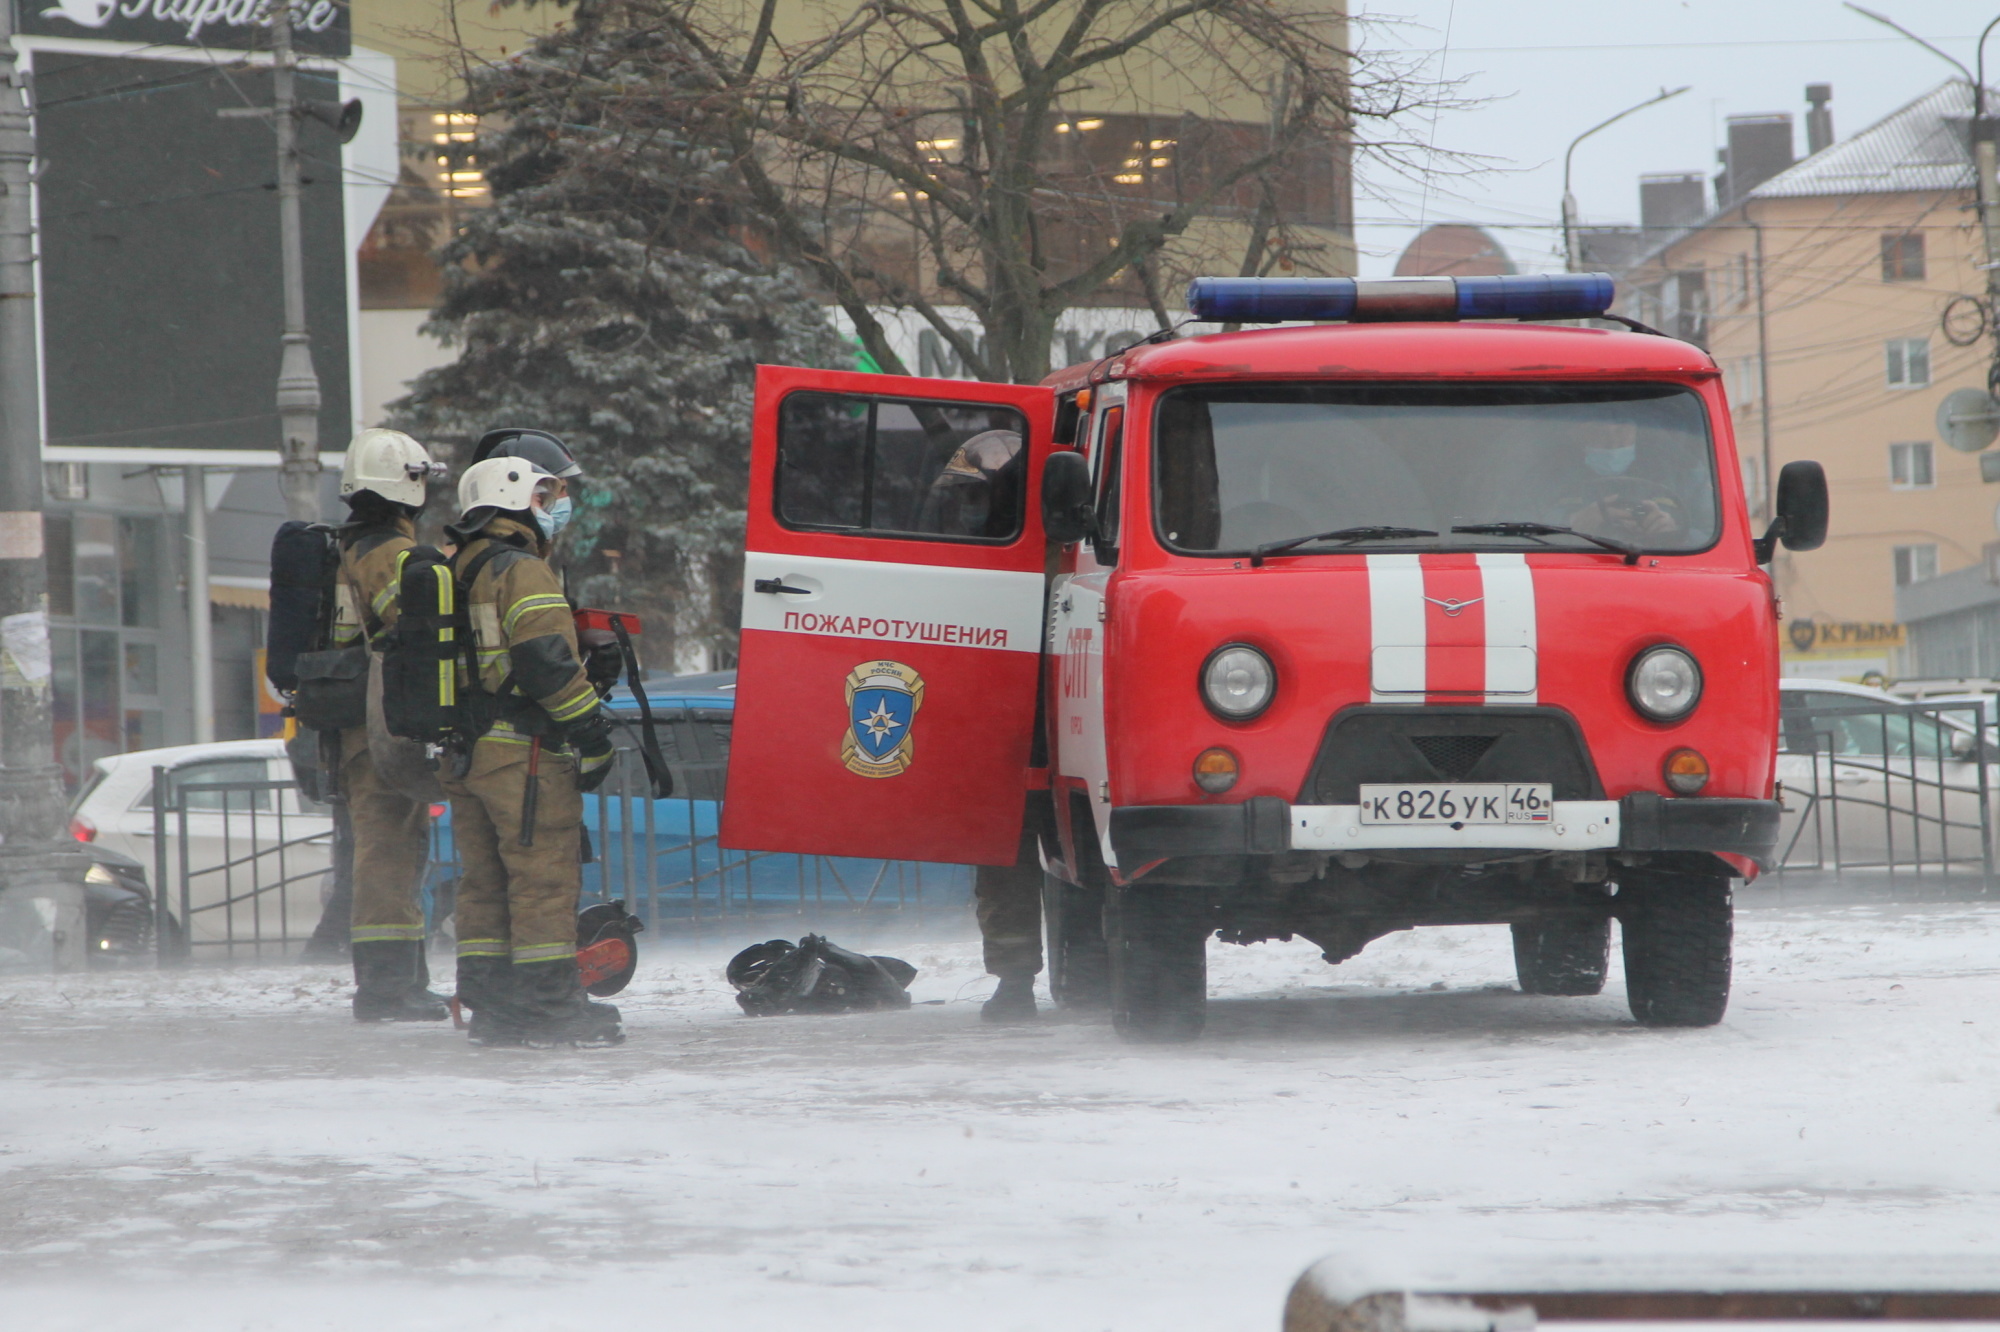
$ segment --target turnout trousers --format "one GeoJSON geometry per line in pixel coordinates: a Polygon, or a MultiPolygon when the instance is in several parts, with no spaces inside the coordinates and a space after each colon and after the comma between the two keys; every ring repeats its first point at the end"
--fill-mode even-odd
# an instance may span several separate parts
{"type": "Polygon", "coordinates": [[[978,866],[975,870],[976,915],[982,937],[984,965],[989,973],[1000,976],[1038,974],[1042,968],[1042,870],[1032,861],[1025,866],[978,866]]]}
{"type": "Polygon", "coordinates": [[[351,939],[353,943],[422,942],[426,933],[421,888],[430,852],[428,807],[387,785],[377,773],[368,746],[365,727],[342,731],[339,788],[347,803],[354,849],[351,939]]]}
{"type": "Polygon", "coordinates": [[[457,891],[455,920],[461,980],[469,959],[505,959],[519,965],[562,960],[574,963],[581,878],[580,860],[582,804],[572,755],[544,747],[539,760],[539,793],[531,845],[522,845],[522,821],[531,747],[527,737],[498,731],[478,740],[465,778],[441,778],[451,801],[454,839],[462,869],[457,891]]]}

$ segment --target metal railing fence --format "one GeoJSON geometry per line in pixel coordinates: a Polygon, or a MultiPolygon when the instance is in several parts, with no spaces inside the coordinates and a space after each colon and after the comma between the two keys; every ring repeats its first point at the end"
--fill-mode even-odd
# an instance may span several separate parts
{"type": "Polygon", "coordinates": [[[162,961],[178,961],[206,951],[227,955],[281,953],[309,938],[321,911],[321,888],[331,854],[331,831],[325,818],[287,809],[286,794],[295,784],[281,780],[175,782],[170,768],[154,767],[151,797],[155,931],[162,961]],[[168,919],[177,914],[179,929],[168,919]]]}
{"type": "MultiPolygon", "coordinates": [[[[620,736],[612,773],[600,789],[583,797],[592,858],[582,869],[583,903],[621,899],[655,931],[675,938],[757,918],[839,916],[920,920],[966,910],[972,896],[972,870],[968,866],[734,850],[718,843],[723,761],[683,762],[667,750],[675,781],[675,796],[653,801],[638,749],[620,736]]],[[[433,822],[432,872],[434,924],[451,897],[458,864],[445,822],[433,822]]]]}
{"type": "Polygon", "coordinates": [[[1882,704],[1857,699],[1854,705],[1785,709],[1782,713],[1778,775],[1785,812],[1779,841],[1778,871],[1882,870],[1894,883],[1899,876],[1969,883],[1983,893],[1991,887],[1994,868],[1994,806],[2000,758],[1981,731],[1979,708],[1970,705],[1882,704]]]}
{"type": "MultiPolygon", "coordinates": [[[[972,870],[964,866],[730,850],[718,843],[722,764],[675,763],[676,797],[653,801],[637,747],[621,742],[611,778],[583,802],[593,859],[581,867],[583,903],[621,899],[655,931],[672,938],[761,921],[776,929],[780,917],[906,918],[913,921],[965,910],[971,900],[972,870]]],[[[170,768],[155,767],[151,799],[154,935],[162,962],[199,956],[271,956],[292,953],[314,935],[334,861],[334,832],[330,813],[313,813],[286,795],[297,788],[287,780],[177,782],[170,768]]],[[[431,820],[431,861],[424,879],[427,915],[435,932],[449,920],[458,869],[448,817],[431,820]]]]}

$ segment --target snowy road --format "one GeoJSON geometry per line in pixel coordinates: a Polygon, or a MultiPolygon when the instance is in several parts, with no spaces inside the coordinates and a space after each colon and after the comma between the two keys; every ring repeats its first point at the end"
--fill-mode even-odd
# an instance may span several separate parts
{"type": "Polygon", "coordinates": [[[2000,1252],[2000,906],[1768,906],[1740,913],[1736,996],[1725,1025],[1708,1031],[1650,1032],[1630,1024],[1617,972],[1602,999],[1537,999],[1515,993],[1504,929],[1438,930],[1390,937],[1334,970],[1309,945],[1213,946],[1210,1034],[1191,1048],[1125,1049],[1101,1020],[1052,1019],[1028,1030],[982,1030],[975,1009],[986,990],[972,942],[902,945],[920,974],[910,1012],[829,1019],[742,1019],[719,975],[726,948],[652,955],[622,1003],[632,1040],[615,1052],[477,1052],[444,1028],[355,1028],[331,973],[287,967],[0,981],[0,1277],[9,1326],[93,1331],[712,1328],[778,1316],[826,1329],[1274,1329],[1285,1286],[1309,1260],[1343,1245],[1720,1252],[1737,1248],[2000,1252]]]}

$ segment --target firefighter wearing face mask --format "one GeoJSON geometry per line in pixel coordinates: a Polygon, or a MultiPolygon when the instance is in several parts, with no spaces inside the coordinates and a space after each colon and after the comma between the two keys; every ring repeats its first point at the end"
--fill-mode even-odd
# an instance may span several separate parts
{"type": "Polygon", "coordinates": [[[481,1045],[609,1045],[623,1040],[617,1008],[586,999],[575,962],[583,795],[609,774],[614,753],[598,696],[581,663],[570,604],[547,560],[551,542],[567,522],[572,507],[565,480],[528,458],[496,455],[470,466],[459,482],[461,521],[448,532],[459,545],[452,563],[473,632],[477,680],[466,683],[483,695],[495,720],[441,778],[452,802],[454,836],[462,866],[457,895],[458,996],[473,1013],[470,1039],[481,1045]]]}
{"type": "MultiPolygon", "coordinates": [[[[444,1001],[429,991],[421,885],[429,854],[428,808],[385,782],[372,760],[365,725],[340,731],[338,789],[345,803],[354,846],[351,952],[356,988],[351,1007],[357,1021],[435,1021],[450,1016],[444,1001]]],[[[401,556],[415,546],[415,519],[425,505],[428,477],[441,470],[416,440],[398,431],[369,428],[348,444],[339,490],[350,511],[349,521],[335,530],[340,559],[334,589],[333,646],[373,645],[395,624],[401,556]]]]}

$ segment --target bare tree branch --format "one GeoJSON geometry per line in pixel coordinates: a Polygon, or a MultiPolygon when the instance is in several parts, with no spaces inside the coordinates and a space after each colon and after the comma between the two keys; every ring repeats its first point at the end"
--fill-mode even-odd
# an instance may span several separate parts
{"type": "MultiPolygon", "coordinates": [[[[746,245],[809,271],[879,365],[902,372],[885,310],[914,312],[975,375],[1030,380],[1045,375],[1059,317],[1077,303],[1144,305],[1163,326],[1172,317],[1162,290],[1178,274],[1348,262],[1352,159],[1359,156],[1391,174],[1434,175],[1449,156],[1431,152],[1410,113],[1465,104],[1454,85],[1425,81],[1407,56],[1359,49],[1352,24],[1312,0],[858,0],[778,39],[778,0],[745,5],[740,24],[700,0],[607,0],[593,8],[591,47],[564,77],[605,114],[605,151],[652,155],[669,142],[715,142],[716,189],[739,199],[746,245]],[[1244,117],[1245,89],[1275,89],[1266,114],[1244,117]]],[[[670,246],[672,221],[647,229],[670,246]]]]}

